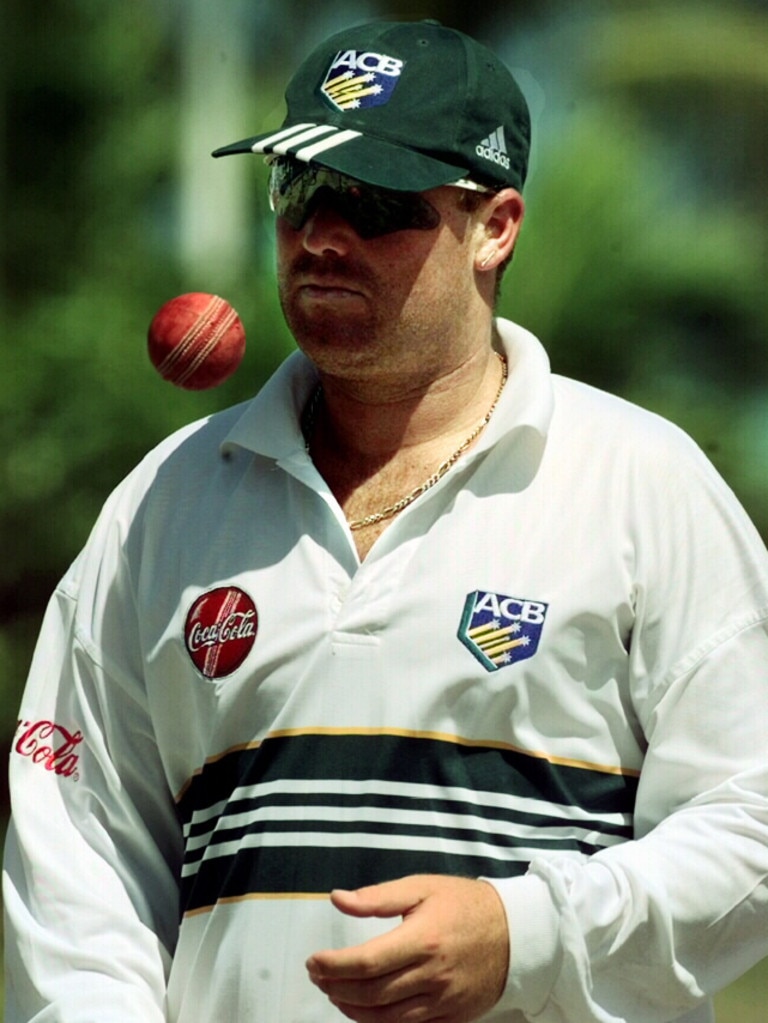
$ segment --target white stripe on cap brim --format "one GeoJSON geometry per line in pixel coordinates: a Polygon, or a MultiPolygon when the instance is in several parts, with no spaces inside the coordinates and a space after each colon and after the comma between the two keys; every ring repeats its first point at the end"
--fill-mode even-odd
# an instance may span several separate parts
{"type": "Polygon", "coordinates": [[[343,130],[331,125],[299,124],[261,139],[251,147],[254,153],[276,153],[280,155],[291,155],[300,160],[306,162],[318,155],[345,144],[353,139],[361,136],[361,132],[348,129],[343,130]],[[308,146],[301,143],[310,142],[314,139],[318,140],[308,146]]]}
{"type": "Polygon", "coordinates": [[[351,130],[344,130],[333,136],[319,141],[313,145],[305,147],[295,152],[296,158],[303,161],[308,161],[320,154],[344,144],[361,135],[362,133],[351,130]]]}
{"type": "Polygon", "coordinates": [[[254,153],[259,153],[264,152],[266,148],[303,131],[319,127],[311,123],[294,125],[257,140],[251,147],[254,153]]]}
{"type": "Polygon", "coordinates": [[[258,143],[253,147],[256,153],[268,144],[272,144],[272,151],[282,153],[286,149],[316,138],[321,135],[325,136],[331,131],[335,131],[332,126],[311,124],[296,126],[287,133],[282,132],[258,143]]]}

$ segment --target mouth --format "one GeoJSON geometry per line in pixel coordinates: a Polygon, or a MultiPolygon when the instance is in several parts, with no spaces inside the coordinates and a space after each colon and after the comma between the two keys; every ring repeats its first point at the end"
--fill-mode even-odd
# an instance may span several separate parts
{"type": "Polygon", "coordinates": [[[349,281],[327,277],[317,278],[311,277],[299,280],[296,284],[296,289],[299,294],[311,299],[337,299],[360,298],[364,297],[363,291],[358,287],[349,281]]]}

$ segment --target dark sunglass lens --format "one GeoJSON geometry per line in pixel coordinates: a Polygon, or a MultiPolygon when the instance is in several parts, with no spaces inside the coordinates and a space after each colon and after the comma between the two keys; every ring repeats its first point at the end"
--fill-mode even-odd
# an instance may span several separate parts
{"type": "Polygon", "coordinates": [[[356,183],[344,191],[343,200],[347,218],[361,237],[367,239],[402,230],[432,230],[440,224],[440,215],[434,207],[419,195],[412,193],[404,193],[360,185],[356,183]]]}
{"type": "Polygon", "coordinates": [[[299,229],[317,206],[322,204],[334,209],[351,225],[361,238],[368,239],[403,230],[432,230],[440,224],[440,214],[429,202],[416,193],[406,193],[367,185],[334,171],[309,166],[289,157],[281,157],[272,162],[269,182],[270,202],[273,210],[295,229],[299,229]]]}

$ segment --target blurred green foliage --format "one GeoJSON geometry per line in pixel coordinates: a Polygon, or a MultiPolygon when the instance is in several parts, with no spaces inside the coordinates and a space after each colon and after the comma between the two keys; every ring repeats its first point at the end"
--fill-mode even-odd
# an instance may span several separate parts
{"type": "MultiPolygon", "coordinates": [[[[208,150],[276,122],[286,76],[296,60],[330,30],[374,16],[435,17],[477,35],[525,73],[537,117],[533,174],[526,190],[528,213],[521,242],[504,285],[500,309],[541,336],[556,369],[626,396],[678,422],[699,441],[768,536],[768,403],[766,399],[768,200],[765,177],[768,137],[768,14],[765,3],[746,0],[606,0],[518,2],[323,3],[229,0],[217,8],[221,35],[194,51],[195,17],[204,18],[204,0],[136,0],[129,4],[105,4],[99,0],[5,0],[0,11],[0,155],[0,336],[5,368],[0,377],[0,523],[6,553],[0,564],[0,654],[3,664],[0,735],[8,744],[34,639],[49,591],[82,544],[107,493],[140,457],[173,428],[251,395],[292,346],[276,302],[269,219],[262,196],[264,173],[248,160],[210,162],[208,150]],[[197,394],[175,390],[156,376],[145,354],[146,326],[157,307],[174,293],[222,289],[239,310],[249,335],[248,354],[237,376],[215,391],[197,394]],[[203,115],[199,160],[209,162],[207,192],[188,168],[190,138],[194,165],[204,95],[213,106],[209,77],[218,64],[234,90],[210,126],[203,115]],[[245,242],[227,249],[227,237],[184,241],[184,226],[199,204],[241,229],[245,242]],[[223,134],[224,110],[241,128],[223,134]]],[[[729,1017],[752,1023],[749,1004],[766,976],[753,970],[740,1003],[722,1002],[729,1017]]]]}

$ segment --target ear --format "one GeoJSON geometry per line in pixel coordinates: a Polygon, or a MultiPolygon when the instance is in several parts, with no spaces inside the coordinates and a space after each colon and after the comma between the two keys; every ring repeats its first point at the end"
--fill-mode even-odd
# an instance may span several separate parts
{"type": "Polygon", "coordinates": [[[507,188],[493,195],[483,207],[480,216],[482,228],[482,237],[476,253],[475,265],[476,271],[485,272],[493,270],[505,261],[514,248],[523,220],[525,208],[522,196],[516,189],[507,188]]]}

